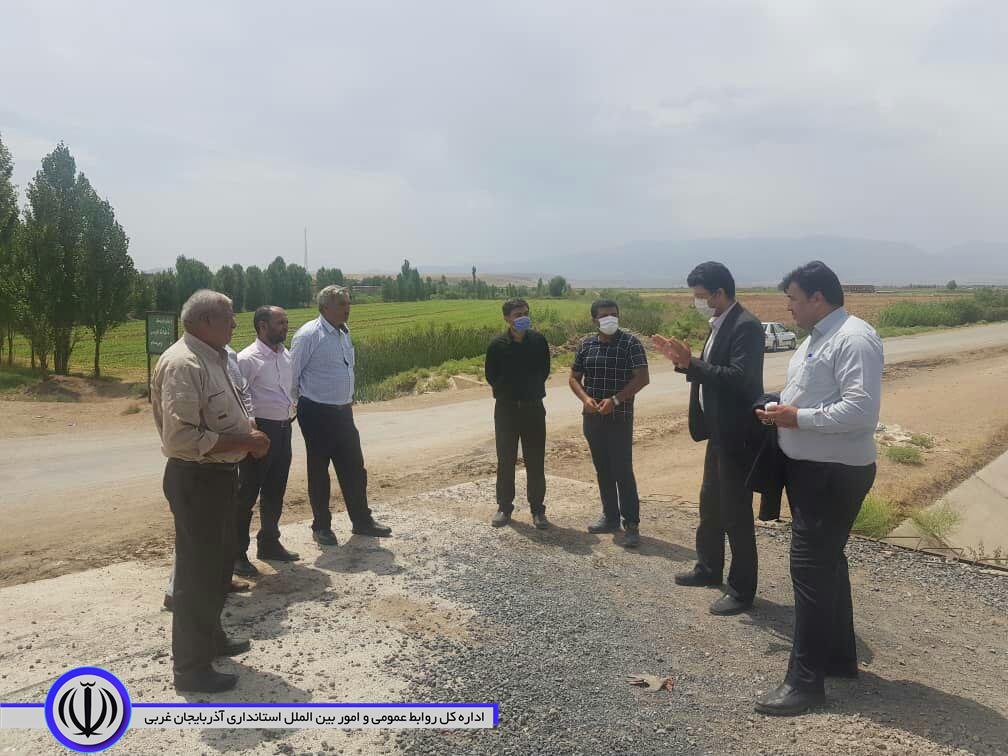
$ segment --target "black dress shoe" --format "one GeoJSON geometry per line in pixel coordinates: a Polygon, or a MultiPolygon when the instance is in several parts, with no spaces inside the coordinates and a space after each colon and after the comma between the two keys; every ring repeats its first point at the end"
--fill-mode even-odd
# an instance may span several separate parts
{"type": "Polygon", "coordinates": [[[164,596],[163,605],[166,610],[173,613],[173,596],[166,593],[164,596]]]}
{"type": "Polygon", "coordinates": [[[674,580],[676,584],[689,587],[714,586],[720,585],[722,581],[721,577],[709,573],[697,567],[687,572],[679,573],[674,576],[674,580]]]}
{"type": "Polygon", "coordinates": [[[215,651],[217,656],[235,656],[249,651],[251,647],[250,639],[237,639],[224,636],[218,638],[215,642],[215,651]]]}
{"type": "Polygon", "coordinates": [[[233,573],[242,577],[249,578],[255,578],[260,574],[258,569],[248,560],[247,556],[243,554],[234,561],[233,573]]]}
{"type": "Polygon", "coordinates": [[[180,674],[174,673],[174,685],[177,692],[202,692],[211,693],[222,692],[234,688],[238,678],[236,674],[221,673],[210,668],[200,671],[180,674]]]}
{"type": "Polygon", "coordinates": [[[385,537],[390,536],[392,532],[392,528],[372,520],[357,527],[356,524],[352,529],[352,533],[357,535],[375,537],[385,537]]]}
{"type": "Polygon", "coordinates": [[[725,616],[729,616],[742,613],[750,609],[753,604],[753,600],[741,600],[730,594],[726,593],[711,605],[709,611],[712,615],[725,616]]]}
{"type": "Polygon", "coordinates": [[[335,535],[331,529],[326,529],[324,530],[313,530],[312,533],[313,538],[318,544],[326,546],[334,546],[338,545],[338,541],[335,535]]]}
{"type": "Polygon", "coordinates": [[[773,716],[793,716],[803,713],[813,707],[821,706],[825,701],[825,693],[801,690],[786,682],[756,701],[755,712],[773,716]]]}
{"type": "Polygon", "coordinates": [[[510,523],[511,519],[511,512],[497,511],[491,521],[491,525],[494,527],[502,527],[510,523]]]}
{"type": "Polygon", "coordinates": [[[615,533],[621,531],[621,526],[619,521],[611,522],[604,515],[595,522],[587,526],[587,530],[589,533],[596,534],[615,533]]]}
{"type": "Polygon", "coordinates": [[[299,554],[288,550],[279,543],[275,543],[267,546],[260,546],[257,550],[257,558],[266,561],[272,561],[291,562],[300,560],[299,554]]]}
{"type": "Polygon", "coordinates": [[[533,523],[534,527],[541,530],[547,529],[551,526],[545,514],[546,513],[540,513],[536,514],[533,514],[533,523]]]}

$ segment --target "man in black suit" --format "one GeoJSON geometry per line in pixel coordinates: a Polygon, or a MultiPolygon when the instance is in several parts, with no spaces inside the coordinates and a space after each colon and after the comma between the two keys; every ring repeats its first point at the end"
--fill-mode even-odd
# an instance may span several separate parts
{"type": "Polygon", "coordinates": [[[749,440],[753,402],[763,393],[764,331],[760,321],[735,300],[735,279],[722,263],[706,262],[697,266],[686,279],[694,292],[696,309],[710,318],[711,331],[700,358],[693,357],[687,344],[657,336],[654,344],[690,381],[689,430],[694,441],[708,441],[700,499],[700,521],[696,534],[697,563],[692,570],[674,576],[677,584],[687,586],[721,585],[725,559],[725,536],[730,544],[732,557],[725,594],[710,607],[711,614],[730,615],[745,611],[753,604],[757,583],[757,554],[751,492],[744,485],[754,457],[749,440]]]}

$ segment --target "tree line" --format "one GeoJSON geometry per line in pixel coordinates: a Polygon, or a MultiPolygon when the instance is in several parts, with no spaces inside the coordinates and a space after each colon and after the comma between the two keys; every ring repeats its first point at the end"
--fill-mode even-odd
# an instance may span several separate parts
{"type": "Polygon", "coordinates": [[[16,334],[24,335],[31,347],[33,368],[36,363],[45,372],[68,373],[70,357],[81,327],[91,331],[95,341],[94,366],[96,376],[100,374],[100,346],[106,332],[128,318],[130,285],[135,278],[134,264],[128,252],[129,240],[108,201],[101,197],[83,173],[77,171],[75,160],[62,142],[47,156],[27,188],[25,208],[19,208],[16,189],[12,183],[13,162],[9,151],[0,140],[0,349],[6,339],[8,365],[13,362],[13,342],[16,334]]]}
{"type": "Polygon", "coordinates": [[[566,280],[558,275],[545,284],[541,278],[535,287],[511,284],[496,286],[478,278],[475,266],[470,279],[424,278],[406,259],[396,276],[371,276],[349,280],[339,268],[319,267],[314,276],[301,265],[287,263],[279,255],[264,270],[258,266],[225,265],[213,272],[203,261],[180,255],[171,269],[148,273],[137,271],[129,252],[129,240],[109,202],[98,194],[62,142],[45,159],[26,190],[27,203],[19,208],[10,153],[0,138],[0,362],[6,341],[7,365],[13,364],[14,337],[21,334],[30,346],[32,367],[67,375],[72,351],[83,328],[94,336],[94,375],[99,377],[101,343],[108,331],[132,317],[141,318],[150,310],[176,312],[196,289],[210,288],[230,296],[236,311],[253,310],[267,303],[292,308],[308,306],[318,290],[330,284],[373,288],[385,302],[423,301],[433,299],[494,299],[535,296],[565,297],[571,290],[566,280]]]}

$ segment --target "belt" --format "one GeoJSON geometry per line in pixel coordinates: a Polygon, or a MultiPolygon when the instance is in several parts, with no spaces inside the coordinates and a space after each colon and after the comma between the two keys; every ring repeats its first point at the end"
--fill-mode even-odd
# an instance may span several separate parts
{"type": "Polygon", "coordinates": [[[282,429],[292,425],[292,419],[280,420],[275,420],[256,417],[258,418],[254,418],[257,426],[260,426],[264,424],[274,425],[282,429]]]}
{"type": "Polygon", "coordinates": [[[343,411],[352,408],[353,403],[341,404],[333,404],[316,402],[303,396],[299,398],[299,403],[302,402],[322,408],[333,409],[343,411]]]}
{"type": "Polygon", "coordinates": [[[179,467],[202,470],[234,471],[237,469],[238,463],[202,462],[198,462],[173,458],[169,458],[168,463],[179,467]]]}
{"type": "Polygon", "coordinates": [[[525,399],[519,400],[513,399],[501,398],[496,400],[497,402],[504,403],[508,405],[518,407],[518,408],[530,406],[541,406],[543,402],[543,398],[535,399],[525,399]]]}

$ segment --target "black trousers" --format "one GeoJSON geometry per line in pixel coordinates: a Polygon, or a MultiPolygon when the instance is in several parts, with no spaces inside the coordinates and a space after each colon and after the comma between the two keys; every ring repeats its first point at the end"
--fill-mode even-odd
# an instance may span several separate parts
{"type": "Polygon", "coordinates": [[[844,551],[850,531],[863,502],[875,479],[876,465],[859,466],[792,460],[786,461],[786,487],[792,515],[792,537],[790,555],[790,568],[795,597],[794,639],[787,678],[793,686],[818,692],[822,690],[825,670],[831,666],[847,667],[856,664],[857,659],[848,564],[844,551]]]}
{"type": "Polygon", "coordinates": [[[216,644],[223,635],[220,618],[231,577],[235,550],[234,541],[237,494],[237,465],[199,464],[170,459],[165,468],[163,489],[174,517],[175,531],[175,572],[173,593],[172,646],[174,672],[184,673],[208,669],[215,655],[216,644]]]}
{"type": "Polygon", "coordinates": [[[352,407],[320,404],[301,396],[298,405],[297,416],[306,445],[308,489],[313,515],[312,530],[326,530],[331,528],[332,517],[329,504],[331,489],[329,466],[332,462],[344,498],[348,514],[354,525],[366,525],[373,519],[367,500],[367,477],[359,434],[354,422],[352,407]]]}
{"type": "Polygon", "coordinates": [[[639,525],[639,499],[632,461],[633,415],[613,415],[585,414],[583,418],[583,431],[589,446],[596,471],[604,515],[610,523],[620,523],[621,517],[623,525],[639,525]]]}
{"type": "Polygon", "coordinates": [[[249,534],[253,508],[258,497],[260,505],[260,529],[256,538],[260,547],[278,544],[280,536],[279,525],[292,457],[291,442],[291,422],[256,418],[256,426],[270,438],[270,447],[266,456],[259,460],[249,455],[239,464],[239,482],[237,528],[237,556],[245,555],[250,544],[249,534]]]}
{"type": "Polygon", "coordinates": [[[703,480],[700,492],[700,522],[696,532],[697,563],[700,569],[716,577],[722,577],[725,559],[725,543],[726,535],[731,549],[731,563],[727,584],[732,595],[743,601],[750,601],[756,593],[758,565],[754,519],[752,506],[753,495],[745,486],[746,477],[751,465],[751,455],[744,449],[735,449],[708,442],[705,459],[703,480]]]}
{"type": "Polygon", "coordinates": [[[527,498],[532,514],[541,514],[545,512],[544,503],[546,489],[545,466],[546,422],[543,400],[524,401],[497,400],[495,406],[495,434],[497,457],[496,497],[499,511],[510,513],[514,510],[515,484],[515,469],[520,441],[527,477],[527,498]]]}

